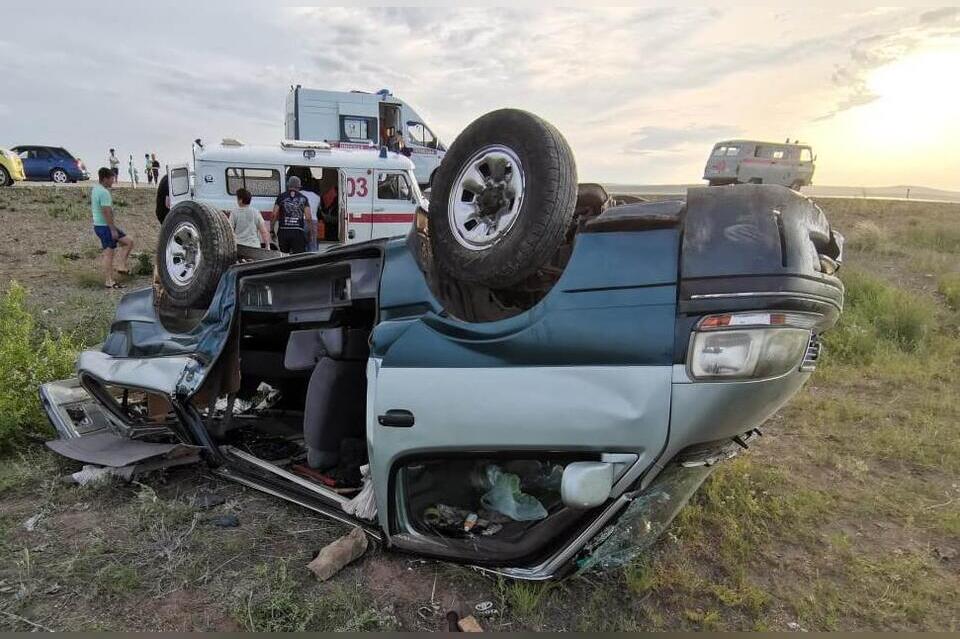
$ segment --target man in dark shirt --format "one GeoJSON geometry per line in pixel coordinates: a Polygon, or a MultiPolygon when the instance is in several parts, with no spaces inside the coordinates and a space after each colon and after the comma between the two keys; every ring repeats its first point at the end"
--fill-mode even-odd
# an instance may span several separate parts
{"type": "Polygon", "coordinates": [[[169,194],[168,178],[166,174],[159,180],[156,197],[155,208],[157,218],[161,225],[170,209],[169,204],[170,199],[169,194]]]}
{"type": "Polygon", "coordinates": [[[301,253],[305,252],[310,239],[314,238],[315,226],[313,214],[306,196],[300,193],[301,181],[298,176],[290,176],[287,181],[287,190],[280,194],[277,198],[273,209],[272,222],[278,229],[276,234],[279,248],[283,253],[301,253]]]}

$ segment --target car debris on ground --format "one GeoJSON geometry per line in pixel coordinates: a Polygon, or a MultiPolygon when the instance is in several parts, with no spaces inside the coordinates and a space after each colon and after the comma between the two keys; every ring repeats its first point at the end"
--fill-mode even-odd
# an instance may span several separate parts
{"type": "Polygon", "coordinates": [[[368,546],[368,539],[362,528],[356,526],[351,532],[324,547],[318,554],[306,567],[321,581],[326,581],[336,574],[345,567],[363,555],[368,546]]]}

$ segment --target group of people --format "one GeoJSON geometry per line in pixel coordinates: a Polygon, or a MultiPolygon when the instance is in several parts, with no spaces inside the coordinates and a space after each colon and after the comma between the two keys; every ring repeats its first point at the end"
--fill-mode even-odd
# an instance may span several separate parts
{"type": "MultiPolygon", "coordinates": [[[[269,227],[259,211],[252,206],[252,194],[245,187],[236,191],[237,208],[230,212],[229,218],[238,247],[271,248],[271,235],[275,233],[279,250],[291,254],[317,250],[318,240],[337,239],[338,193],[335,182],[330,184],[319,194],[321,183],[307,174],[309,188],[304,189],[301,177],[291,172],[286,182],[286,189],[275,199],[269,227]]],[[[94,232],[101,244],[101,255],[105,286],[109,289],[124,288],[117,280],[115,275],[129,273],[128,261],[135,242],[118,226],[111,191],[118,177],[112,161],[110,168],[103,167],[98,170],[98,183],[91,192],[91,211],[94,232]]],[[[159,165],[150,182],[157,182],[156,209],[157,218],[161,225],[169,212],[170,200],[167,176],[159,177],[159,165]]],[[[111,148],[111,159],[116,157],[111,148]]]]}
{"type": "MultiPolygon", "coordinates": [[[[144,153],[144,171],[148,184],[159,184],[160,176],[159,176],[161,165],[155,153],[144,153]]],[[[110,148],[108,158],[109,167],[115,182],[119,180],[119,169],[120,161],[114,148],[110,148]]],[[[133,155],[130,153],[128,161],[128,175],[130,183],[136,187],[139,183],[139,172],[134,163],[133,155]]]]}

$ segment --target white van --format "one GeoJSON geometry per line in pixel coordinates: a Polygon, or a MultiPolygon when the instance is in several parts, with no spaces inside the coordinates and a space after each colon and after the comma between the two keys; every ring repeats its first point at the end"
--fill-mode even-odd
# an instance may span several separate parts
{"type": "Polygon", "coordinates": [[[430,184],[435,171],[446,152],[446,148],[418,114],[406,103],[385,89],[374,94],[358,91],[343,92],[309,89],[297,85],[291,89],[286,101],[285,135],[288,139],[322,140],[337,146],[375,151],[387,143],[387,132],[392,129],[401,136],[409,156],[413,162],[418,183],[424,187],[430,184]]]}
{"type": "Polygon", "coordinates": [[[336,148],[324,142],[285,140],[274,146],[255,146],[228,139],[217,145],[204,146],[198,140],[193,149],[193,172],[187,164],[170,166],[168,176],[172,208],[181,201],[194,200],[226,212],[236,208],[236,191],[243,186],[253,195],[252,204],[267,220],[271,218],[275,200],[283,190],[288,176],[295,175],[301,178],[304,190],[312,190],[320,196],[332,187],[336,189],[336,223],[325,225],[324,234],[317,239],[321,249],[333,245],[407,234],[418,206],[424,203],[414,175],[413,164],[407,157],[395,153],[336,148]]]}
{"type": "Polygon", "coordinates": [[[796,189],[811,184],[816,159],[810,146],[793,143],[776,143],[751,140],[729,140],[716,143],[706,164],[703,179],[707,180],[710,186],[751,183],[758,184],[777,184],[796,189]]]}

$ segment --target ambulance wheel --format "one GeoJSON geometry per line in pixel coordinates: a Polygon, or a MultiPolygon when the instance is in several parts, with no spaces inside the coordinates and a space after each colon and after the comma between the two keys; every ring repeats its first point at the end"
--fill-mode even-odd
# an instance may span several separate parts
{"type": "Polygon", "coordinates": [[[572,222],[577,194],[576,170],[573,155],[565,139],[555,127],[531,113],[514,109],[502,109],[482,116],[469,125],[451,145],[433,180],[429,211],[429,225],[434,253],[442,270],[455,279],[496,289],[506,288],[531,276],[555,254],[572,222]]]}
{"type": "Polygon", "coordinates": [[[172,306],[180,308],[207,308],[219,284],[220,278],[237,259],[236,241],[233,231],[226,217],[218,211],[204,204],[192,201],[177,203],[166,217],[161,227],[156,254],[157,269],[165,295],[172,306]]]}

